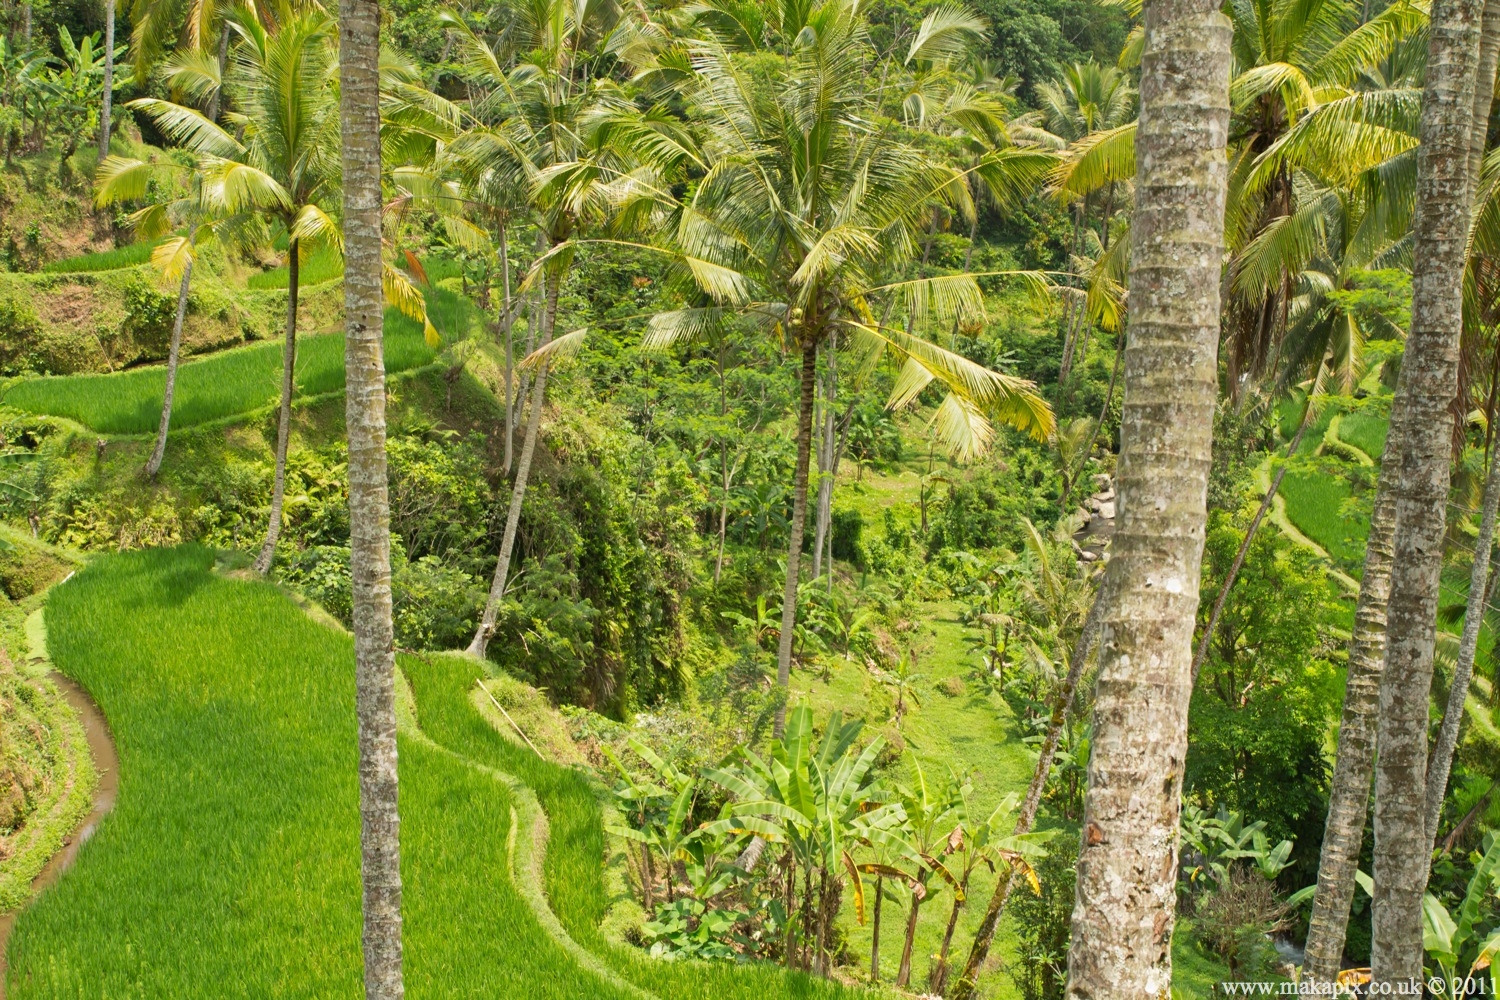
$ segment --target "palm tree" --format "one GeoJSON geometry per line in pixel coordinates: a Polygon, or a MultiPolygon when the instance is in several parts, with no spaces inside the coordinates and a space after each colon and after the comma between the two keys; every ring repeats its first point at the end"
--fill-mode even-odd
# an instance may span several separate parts
{"type": "Polygon", "coordinates": [[[445,164],[472,190],[490,192],[485,202],[502,205],[506,189],[526,191],[526,213],[542,235],[544,253],[527,280],[541,282],[540,344],[526,366],[533,372],[532,396],[521,453],[515,466],[511,500],[490,592],[468,652],[484,657],[506,591],[523,502],[539,434],[550,364],[555,357],[576,346],[583,330],[554,340],[560,290],[574,259],[573,239],[581,232],[616,218],[608,182],[628,172],[606,127],[608,116],[629,106],[618,86],[593,68],[618,14],[610,4],[575,7],[558,0],[539,5],[514,9],[515,20],[493,49],[455,15],[445,15],[446,23],[457,33],[472,81],[489,91],[468,108],[475,124],[447,149],[445,164]],[[508,46],[524,52],[511,69],[504,67],[508,46]]]}
{"type": "MultiPolygon", "coordinates": [[[[288,299],[272,497],[266,539],[254,564],[257,573],[269,572],[281,527],[295,372],[299,269],[302,257],[315,244],[339,245],[339,230],[324,208],[335,204],[340,181],[338,153],[338,101],[334,78],[334,21],[318,7],[289,14],[270,31],[246,8],[231,16],[230,27],[240,38],[224,88],[232,92],[237,109],[233,122],[244,131],[242,141],[192,108],[150,97],[131,104],[151,116],[164,132],[199,155],[221,181],[227,214],[251,212],[279,228],[288,238],[288,299]]],[[[178,59],[169,66],[168,81],[192,97],[220,89],[220,79],[197,59],[178,59]]]]}
{"type": "Polygon", "coordinates": [[[210,207],[205,198],[215,198],[215,188],[204,189],[201,172],[166,161],[160,164],[113,156],[100,163],[96,201],[100,207],[144,199],[151,179],[160,172],[172,176],[175,183],[186,185],[189,192],[170,201],[148,205],[127,217],[127,223],[135,230],[139,239],[155,240],[186,225],[189,235],[168,237],[152,251],[152,262],[165,281],[179,281],[178,297],[166,368],[164,398],[157,436],[145,469],[148,478],[155,478],[163,461],[171,419],[182,336],[194,263],[201,243],[216,236],[210,207]]]}
{"type": "MultiPolygon", "coordinates": [[[[711,28],[708,40],[691,43],[692,76],[683,83],[698,139],[672,135],[644,116],[633,126],[643,146],[651,142],[657,174],[702,173],[685,203],[672,200],[667,184],[655,184],[655,198],[676,215],[673,242],[681,272],[714,301],[713,309],[690,308],[656,315],[647,334],[661,342],[689,338],[718,309],[751,317],[795,349],[800,365],[793,503],[778,659],[778,683],[784,691],[789,681],[802,544],[806,519],[818,356],[836,329],[840,345],[867,361],[888,349],[905,365],[888,405],[905,406],[935,380],[948,391],[933,420],[937,433],[950,453],[964,459],[984,450],[993,435],[992,416],[1045,437],[1052,429],[1052,415],[1028,383],[978,366],[907,331],[876,319],[878,301],[903,299],[910,320],[978,313],[980,296],[972,274],[881,282],[911,258],[933,207],[944,200],[972,211],[967,187],[959,173],[903,139],[898,125],[880,116],[878,90],[862,68],[868,45],[861,14],[852,6],[832,0],[795,13],[800,23],[778,25],[791,49],[773,86],[763,86],[731,49],[738,41],[711,28]]],[[[1003,191],[1013,186],[1021,160],[991,154],[971,171],[1003,191]]],[[[785,705],[777,711],[775,731],[784,728],[785,705]]]]}
{"type": "MultiPolygon", "coordinates": [[[[394,664],[383,354],[383,300],[379,3],[374,0],[345,0],[340,8],[339,99],[345,244],[345,350],[352,597],[359,749],[365,993],[368,1000],[399,1000],[404,997],[394,664]]],[[[296,260],[295,238],[289,260],[296,260]]]]}
{"type": "Polygon", "coordinates": [[[103,50],[103,70],[102,101],[98,133],[98,152],[97,163],[102,166],[109,154],[114,76],[115,0],[104,0],[105,16],[105,28],[103,50]]]}
{"type": "Polygon", "coordinates": [[[1414,234],[1412,322],[1390,420],[1400,452],[1387,451],[1386,461],[1399,469],[1393,488],[1396,534],[1388,611],[1389,638],[1377,730],[1372,975],[1375,984],[1419,979],[1423,972],[1421,901],[1427,884],[1432,840],[1425,825],[1429,711],[1439,583],[1450,479],[1453,419],[1450,403],[1457,387],[1465,257],[1476,180],[1470,169],[1482,0],[1467,0],[1434,9],[1423,96],[1414,234]]]}
{"type": "Polygon", "coordinates": [[[1126,349],[1118,482],[1120,509],[1105,586],[1109,595],[1097,686],[1093,744],[1069,958],[1070,996],[1160,996],[1171,991],[1171,937],[1176,911],[1176,837],[1190,693],[1191,643],[1198,605],[1212,423],[1217,393],[1216,356],[1220,323],[1220,265],[1228,169],[1225,152],[1229,121],[1230,26],[1214,4],[1154,0],[1146,7],[1140,117],[1136,142],[1139,162],[1130,267],[1130,339],[1126,349]]]}

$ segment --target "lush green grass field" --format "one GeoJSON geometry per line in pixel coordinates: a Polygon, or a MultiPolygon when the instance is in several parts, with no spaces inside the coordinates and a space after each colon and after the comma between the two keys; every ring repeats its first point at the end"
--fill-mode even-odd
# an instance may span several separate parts
{"type": "Polygon", "coordinates": [[[48,273],[71,273],[115,270],[147,263],[158,241],[144,241],[106,251],[86,254],[71,258],[51,262],[43,266],[42,271],[48,273]]]}
{"type": "Polygon", "coordinates": [[[468,699],[484,668],[476,661],[456,656],[404,657],[401,663],[416,696],[418,721],[425,735],[463,757],[516,776],[535,791],[549,818],[550,836],[544,869],[545,887],[553,909],[572,938],[604,960],[624,978],[666,1000],[768,1000],[772,998],[827,998],[860,996],[864,993],[799,974],[791,976],[774,965],[684,962],[668,963],[649,959],[642,952],[609,943],[597,929],[610,903],[603,878],[604,836],[598,800],[586,777],[581,772],[545,761],[530,750],[499,735],[477,712],[468,699]]]}
{"type": "Polygon", "coordinates": [[[1383,456],[1389,423],[1388,415],[1376,409],[1364,409],[1346,415],[1339,426],[1339,436],[1342,440],[1366,453],[1378,464],[1383,456]]]}
{"type": "MultiPolygon", "coordinates": [[[[306,256],[299,270],[299,287],[310,286],[341,278],[343,274],[343,262],[341,256],[330,250],[320,249],[306,256]]],[[[247,287],[253,290],[274,289],[284,289],[288,287],[289,269],[284,265],[264,272],[250,275],[246,281],[247,287]]]]}
{"type": "MultiPolygon", "coordinates": [[[[108,434],[144,434],[156,430],[165,383],[165,368],[155,366],[111,374],[46,377],[19,382],[0,398],[6,404],[26,411],[70,418],[95,431],[108,434]]],[[[173,412],[174,430],[271,406],[279,398],[283,345],[278,341],[259,343],[183,364],[179,372],[173,412]]],[[[341,390],[344,384],[344,340],[342,332],[299,338],[297,354],[298,391],[302,396],[341,390]]],[[[430,363],[436,354],[425,343],[419,326],[393,310],[386,310],[386,371],[399,372],[430,363]]]]}
{"type": "Polygon", "coordinates": [[[1342,507],[1352,494],[1349,482],[1341,476],[1310,466],[1293,467],[1283,480],[1280,491],[1285,500],[1288,518],[1297,529],[1325,548],[1342,569],[1356,574],[1362,568],[1368,525],[1366,518],[1349,516],[1342,507]]]}
{"type": "MultiPolygon", "coordinates": [[[[351,639],[315,623],[272,585],[225,579],[212,573],[212,553],[189,546],[102,558],[54,592],[46,611],[54,663],[89,689],[110,721],[122,765],[119,803],[67,876],[22,916],[10,946],[9,997],[32,998],[358,998],[361,992],[357,764],[351,639]]],[[[400,749],[408,995],[417,998],[521,997],[614,1000],[622,991],[582,969],[541,929],[509,880],[506,856],[511,800],[503,783],[418,740],[403,739],[400,749]]]]}

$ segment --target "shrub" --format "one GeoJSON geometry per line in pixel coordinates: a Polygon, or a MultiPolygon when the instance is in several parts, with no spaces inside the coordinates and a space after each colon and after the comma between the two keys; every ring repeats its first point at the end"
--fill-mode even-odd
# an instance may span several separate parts
{"type": "Polygon", "coordinates": [[[1195,909],[1199,936],[1205,946],[1224,961],[1230,969],[1229,979],[1269,978],[1279,958],[1269,936],[1284,928],[1291,909],[1277,895],[1274,882],[1237,865],[1229,869],[1228,878],[1197,899],[1195,909]]]}
{"type": "Polygon", "coordinates": [[[1074,901],[1078,845],[1076,837],[1062,836],[1053,840],[1048,853],[1035,867],[1040,886],[1039,896],[1022,887],[1012,894],[1009,909],[1017,930],[1017,961],[1009,966],[1007,972],[1026,1000],[1061,1000],[1066,982],[1068,950],[1074,901]]]}

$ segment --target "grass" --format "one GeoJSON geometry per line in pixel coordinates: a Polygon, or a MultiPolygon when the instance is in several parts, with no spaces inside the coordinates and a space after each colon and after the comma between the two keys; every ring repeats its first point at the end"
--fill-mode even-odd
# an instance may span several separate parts
{"type": "MultiPolygon", "coordinates": [[[[54,592],[46,611],[53,662],[89,690],[109,718],[121,759],[120,803],[81,852],[76,867],[21,917],[11,944],[8,994],[13,998],[358,998],[361,992],[357,763],[351,639],[314,623],[272,585],[217,577],[209,550],[191,546],[102,558],[54,592]]],[[[506,854],[511,800],[505,785],[416,738],[400,744],[406,979],[413,998],[498,996],[547,998],[622,997],[619,988],[581,969],[540,927],[511,882],[506,854]]]]}
{"type": "Polygon", "coordinates": [[[1347,516],[1343,506],[1353,493],[1346,479],[1316,465],[1298,465],[1289,470],[1279,489],[1285,500],[1288,518],[1294,526],[1325,549],[1340,567],[1351,572],[1358,572],[1363,563],[1368,524],[1364,518],[1347,516]]]}
{"type": "Polygon", "coordinates": [[[402,665],[416,698],[418,720],[424,734],[462,757],[516,776],[535,792],[549,818],[550,834],[543,874],[545,891],[562,925],[578,943],[600,957],[623,978],[668,1000],[766,1000],[770,998],[851,998],[864,993],[765,964],[662,962],[649,959],[643,952],[607,941],[598,929],[611,903],[604,880],[605,838],[597,795],[585,773],[543,760],[531,750],[500,735],[479,714],[468,698],[485,670],[479,662],[459,656],[403,657],[402,665]]]}
{"type": "Polygon", "coordinates": [[[137,266],[148,262],[158,241],[144,241],[106,251],[85,254],[63,260],[50,262],[42,267],[44,273],[70,273],[107,271],[137,266]]]}
{"type": "Polygon", "coordinates": [[[1370,409],[1362,409],[1346,415],[1339,426],[1339,437],[1345,442],[1359,449],[1379,463],[1383,456],[1389,423],[1388,415],[1380,410],[1370,409]]]}
{"type": "MultiPolygon", "coordinates": [[[[311,286],[342,278],[344,270],[342,257],[332,250],[319,248],[303,259],[299,272],[299,287],[311,286]]],[[[250,290],[286,289],[289,281],[289,268],[285,265],[249,276],[246,283],[250,290]]]]}
{"type": "MultiPolygon", "coordinates": [[[[156,430],[165,386],[165,368],[155,366],[118,373],[46,377],[19,382],[3,396],[4,404],[30,412],[68,418],[103,434],[146,434],[156,430]]],[[[279,398],[283,345],[279,342],[263,342],[183,364],[179,371],[173,413],[174,430],[250,412],[272,404],[279,398]]],[[[298,393],[305,396],[341,390],[344,384],[344,341],[342,332],[299,338],[297,356],[298,393]]],[[[418,324],[390,310],[386,310],[386,371],[395,373],[431,363],[436,353],[426,345],[418,324]]]]}

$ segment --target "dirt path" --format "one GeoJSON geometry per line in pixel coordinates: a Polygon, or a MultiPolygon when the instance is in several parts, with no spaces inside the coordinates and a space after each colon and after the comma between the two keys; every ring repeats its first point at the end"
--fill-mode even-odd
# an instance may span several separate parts
{"type": "MultiPolygon", "coordinates": [[[[46,864],[33,881],[31,891],[32,900],[57,881],[74,862],[82,845],[95,833],[101,820],[113,809],[118,793],[118,758],[104,717],[92,700],[75,682],[52,670],[47,676],[62,692],[69,704],[80,716],[95,769],[99,779],[90,810],[64,840],[63,846],[46,864]]],[[[8,971],[8,941],[22,908],[0,915],[0,1000],[4,1000],[6,975],[8,971]]]]}

